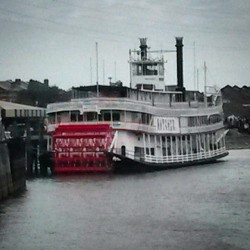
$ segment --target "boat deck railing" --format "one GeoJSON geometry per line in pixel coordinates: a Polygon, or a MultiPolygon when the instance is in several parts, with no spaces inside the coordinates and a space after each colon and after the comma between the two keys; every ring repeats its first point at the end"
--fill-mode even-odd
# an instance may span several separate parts
{"type": "MultiPolygon", "coordinates": [[[[171,163],[190,162],[199,160],[212,158],[223,154],[227,152],[226,147],[222,147],[220,148],[215,150],[196,152],[198,153],[193,153],[178,155],[174,155],[158,156],[146,154],[143,153],[137,154],[133,151],[126,150],[125,154],[122,156],[124,156],[133,160],[135,160],[147,163],[153,163],[158,164],[163,163],[171,163]]],[[[121,149],[114,149],[114,153],[118,155],[122,155],[121,149]]]]}
{"type": "Polygon", "coordinates": [[[202,102],[195,101],[175,102],[171,102],[167,100],[151,101],[140,99],[142,100],[136,100],[128,98],[100,97],[95,97],[91,98],[73,99],[69,102],[65,102],[59,103],[48,104],[47,109],[47,114],[58,112],[65,112],[75,110],[81,110],[84,112],[89,112],[90,110],[98,112],[98,110],[104,109],[108,110],[117,109],[128,111],[133,111],[152,113],[156,110],[161,113],[165,113],[167,109],[171,113],[176,114],[176,112],[181,111],[181,115],[182,114],[188,113],[194,109],[199,110],[203,113],[210,112],[213,108],[217,110],[221,106],[220,104],[214,105],[210,103],[206,105],[202,102]]]}

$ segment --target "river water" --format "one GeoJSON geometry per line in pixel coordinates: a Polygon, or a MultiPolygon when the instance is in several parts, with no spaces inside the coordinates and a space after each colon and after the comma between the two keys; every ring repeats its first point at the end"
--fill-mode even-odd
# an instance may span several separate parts
{"type": "Polygon", "coordinates": [[[224,160],[217,163],[141,174],[115,175],[99,175],[59,176],[51,178],[39,178],[27,181],[27,191],[20,196],[3,202],[0,206],[0,249],[88,249],[94,250],[105,249],[197,249],[250,249],[250,150],[233,150],[224,160]]]}

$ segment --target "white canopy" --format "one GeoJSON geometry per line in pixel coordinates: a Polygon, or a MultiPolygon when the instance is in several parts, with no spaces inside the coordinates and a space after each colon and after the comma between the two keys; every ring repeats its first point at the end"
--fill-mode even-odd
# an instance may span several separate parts
{"type": "Polygon", "coordinates": [[[46,110],[47,109],[34,106],[32,106],[20,104],[9,102],[4,101],[0,101],[0,110],[5,110],[5,117],[45,117],[46,115],[46,110]]]}

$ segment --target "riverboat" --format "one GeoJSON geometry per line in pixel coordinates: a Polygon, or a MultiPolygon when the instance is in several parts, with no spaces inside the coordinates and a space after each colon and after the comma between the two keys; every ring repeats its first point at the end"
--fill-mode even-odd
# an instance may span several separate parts
{"type": "Polygon", "coordinates": [[[164,59],[163,54],[157,57],[148,47],[146,38],[140,38],[140,50],[130,50],[129,54],[130,74],[130,87],[122,86],[121,82],[111,83],[107,85],[96,85],[76,87],[72,88],[72,99],[68,102],[50,104],[47,106],[48,124],[47,128],[50,136],[48,143],[48,149],[52,154],[54,165],[53,169],[54,173],[78,172],[105,172],[117,170],[133,171],[143,171],[163,169],[181,166],[212,162],[229,154],[225,146],[225,131],[223,121],[222,99],[219,92],[208,97],[197,91],[187,91],[183,85],[183,38],[177,36],[175,50],[177,61],[177,86],[165,86],[164,59]]]}

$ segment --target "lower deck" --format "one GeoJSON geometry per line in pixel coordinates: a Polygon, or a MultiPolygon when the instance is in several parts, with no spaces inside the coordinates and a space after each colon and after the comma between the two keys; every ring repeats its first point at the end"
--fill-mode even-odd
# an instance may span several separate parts
{"type": "Polygon", "coordinates": [[[225,145],[225,136],[226,132],[223,128],[214,132],[184,135],[154,135],[142,133],[138,134],[119,132],[117,133],[121,133],[121,139],[119,140],[119,135],[114,139],[118,140],[113,144],[117,147],[112,148],[112,152],[117,155],[120,155],[136,161],[147,163],[154,163],[161,164],[167,163],[192,162],[196,160],[205,159],[221,155],[227,152],[225,145]]]}
{"type": "Polygon", "coordinates": [[[214,163],[218,160],[228,155],[229,154],[226,150],[224,153],[220,152],[220,154],[213,154],[213,156],[203,157],[194,157],[191,159],[187,159],[187,160],[179,158],[179,161],[169,161],[164,163],[162,162],[159,163],[155,162],[150,162],[132,160],[126,157],[122,157],[119,155],[113,155],[111,156],[119,157],[121,161],[117,161],[114,165],[114,171],[117,172],[146,172],[150,171],[167,170],[167,169],[183,167],[196,165],[201,164],[205,164],[214,163]]]}
{"type": "Polygon", "coordinates": [[[192,164],[196,162],[208,161],[225,156],[227,152],[225,145],[225,132],[223,128],[217,131],[204,133],[194,134],[173,135],[151,134],[140,132],[135,132],[123,130],[115,130],[109,125],[91,124],[93,125],[60,125],[52,136],[52,147],[54,166],[54,172],[58,173],[65,172],[104,172],[111,171],[115,165],[121,161],[138,163],[155,166],[166,167],[173,165],[192,164]]]}

